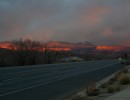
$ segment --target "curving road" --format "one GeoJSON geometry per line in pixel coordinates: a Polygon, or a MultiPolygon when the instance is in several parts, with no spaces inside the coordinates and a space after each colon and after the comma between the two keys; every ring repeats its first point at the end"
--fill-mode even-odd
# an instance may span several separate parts
{"type": "Polygon", "coordinates": [[[29,66],[23,67],[12,67],[0,68],[0,100],[63,100],[63,97],[67,96],[77,91],[82,88],[84,88],[86,84],[90,81],[98,81],[102,79],[108,75],[112,73],[121,68],[121,66],[118,62],[117,60],[104,60],[100,61],[81,62],[73,63],[60,64],[44,65],[29,66]]]}

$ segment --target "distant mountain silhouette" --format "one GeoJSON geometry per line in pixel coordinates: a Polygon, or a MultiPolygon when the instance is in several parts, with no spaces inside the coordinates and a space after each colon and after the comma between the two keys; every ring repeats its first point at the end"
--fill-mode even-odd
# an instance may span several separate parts
{"type": "MultiPolygon", "coordinates": [[[[87,41],[86,42],[72,43],[64,41],[48,41],[46,44],[47,44],[47,48],[52,50],[59,51],[70,51],[70,50],[74,52],[80,52],[84,53],[87,52],[91,52],[95,51],[93,52],[100,51],[112,51],[117,52],[122,51],[126,51],[130,50],[130,47],[116,46],[106,46],[108,45],[104,46],[96,46],[93,44],[87,41]]],[[[10,44],[12,44],[12,42],[8,41],[2,41],[4,42],[0,42],[0,48],[9,49],[10,44]]],[[[46,43],[42,43],[44,44],[46,43]]],[[[44,49],[44,46],[43,47],[44,49]]]]}
{"type": "Polygon", "coordinates": [[[96,50],[103,51],[114,51],[115,52],[126,51],[130,50],[130,47],[117,46],[96,46],[96,50]]]}
{"type": "Polygon", "coordinates": [[[51,47],[54,48],[67,48],[74,49],[78,49],[81,48],[79,49],[83,48],[96,47],[91,43],[86,41],[86,42],[73,43],[62,41],[49,41],[48,43],[47,41],[47,46],[51,48],[51,47]]]}
{"type": "Polygon", "coordinates": [[[8,49],[9,47],[12,43],[9,41],[2,41],[4,42],[0,42],[0,48],[8,49]]]}

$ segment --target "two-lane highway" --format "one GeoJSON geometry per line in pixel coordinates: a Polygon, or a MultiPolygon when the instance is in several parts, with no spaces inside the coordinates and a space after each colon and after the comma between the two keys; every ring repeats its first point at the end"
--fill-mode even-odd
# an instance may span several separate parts
{"type": "Polygon", "coordinates": [[[77,90],[78,90],[83,87],[90,81],[98,81],[110,74],[121,68],[121,66],[118,62],[117,60],[103,60],[101,61],[79,62],[75,63],[56,64],[48,65],[24,66],[26,67],[12,67],[0,68],[0,100],[53,100],[57,99],[62,100],[61,98],[65,96],[66,95],[71,94],[77,90]]]}

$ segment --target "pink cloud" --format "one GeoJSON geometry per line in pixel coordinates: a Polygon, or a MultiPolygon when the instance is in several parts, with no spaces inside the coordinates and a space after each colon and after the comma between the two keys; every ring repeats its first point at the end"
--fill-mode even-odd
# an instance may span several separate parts
{"type": "Polygon", "coordinates": [[[109,8],[98,6],[96,7],[90,7],[89,10],[86,10],[86,13],[83,17],[82,15],[82,20],[86,22],[88,24],[93,25],[97,24],[102,21],[103,16],[110,12],[112,10],[109,8]]]}

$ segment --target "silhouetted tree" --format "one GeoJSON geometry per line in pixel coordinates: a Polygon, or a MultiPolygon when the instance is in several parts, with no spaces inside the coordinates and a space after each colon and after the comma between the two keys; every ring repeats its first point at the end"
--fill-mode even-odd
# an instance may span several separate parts
{"type": "Polygon", "coordinates": [[[19,39],[21,40],[16,40],[12,41],[12,45],[11,43],[10,47],[12,51],[12,53],[16,59],[16,60],[20,66],[21,65],[34,64],[36,63],[36,57],[38,52],[41,52],[42,48],[43,47],[41,42],[35,41],[33,41],[29,39],[19,39]]]}
{"type": "Polygon", "coordinates": [[[29,50],[28,57],[29,59],[27,60],[31,62],[29,63],[33,65],[36,64],[36,60],[38,53],[43,51],[43,43],[42,43],[38,41],[32,41],[28,39],[27,41],[26,39],[26,46],[27,44],[26,48],[28,52],[29,50]]]}
{"type": "Polygon", "coordinates": [[[5,53],[5,50],[0,47],[0,66],[4,66],[5,65],[4,61],[5,55],[4,57],[5,53]]]}
{"type": "Polygon", "coordinates": [[[57,59],[56,55],[56,51],[50,50],[48,49],[46,52],[46,63],[49,64],[55,63],[57,59]]]}

